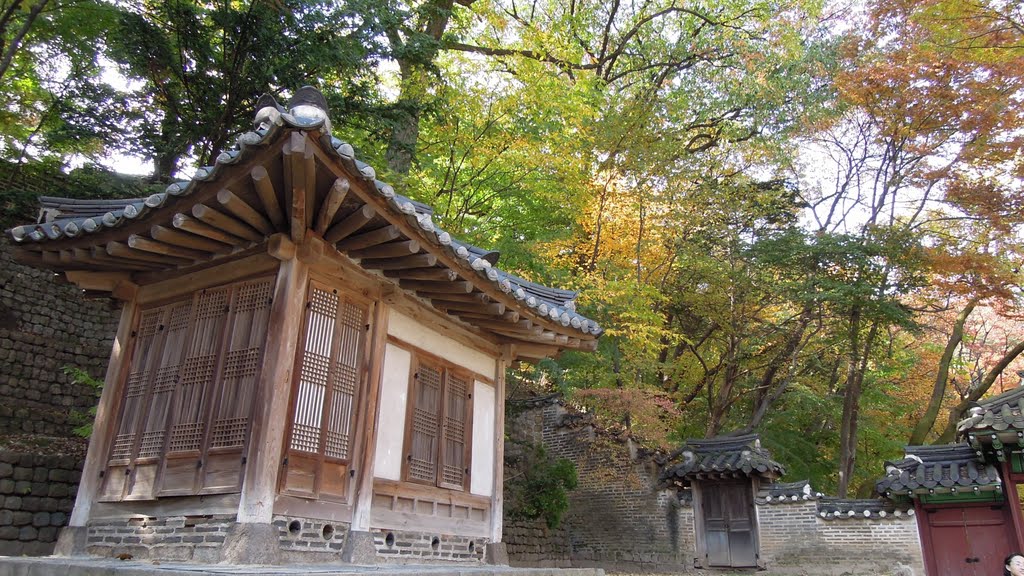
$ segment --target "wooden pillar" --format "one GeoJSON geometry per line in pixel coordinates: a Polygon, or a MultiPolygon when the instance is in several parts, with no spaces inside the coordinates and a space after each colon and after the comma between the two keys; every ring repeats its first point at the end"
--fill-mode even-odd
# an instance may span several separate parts
{"type": "Polygon", "coordinates": [[[118,399],[122,397],[123,377],[129,360],[131,333],[135,320],[137,308],[134,296],[138,292],[133,289],[130,300],[123,303],[120,319],[109,360],[91,437],[74,507],[69,522],[69,527],[85,527],[101,483],[100,473],[104,468],[117,419],[118,399]]]}
{"type": "Polygon", "coordinates": [[[505,372],[513,354],[511,345],[504,345],[496,364],[494,380],[495,387],[494,432],[495,451],[493,467],[493,485],[491,499],[490,524],[490,540],[492,544],[501,542],[503,525],[503,470],[505,419],[505,372]]]}
{"type": "Polygon", "coordinates": [[[1004,495],[1007,500],[1007,504],[1010,508],[1016,545],[1016,549],[1020,550],[1024,549],[1024,511],[1021,510],[1020,497],[1017,487],[1016,475],[1012,472],[1012,451],[1006,450],[1007,458],[1001,465],[1000,471],[1002,476],[1004,495]]]}
{"type": "Polygon", "coordinates": [[[368,358],[369,366],[368,370],[365,409],[360,417],[363,436],[359,462],[356,474],[355,499],[351,527],[352,531],[369,531],[372,502],[375,455],[377,438],[380,398],[380,388],[383,375],[383,367],[387,336],[389,306],[381,299],[375,302],[372,325],[373,331],[368,358]]]}
{"type": "Polygon", "coordinates": [[[267,339],[257,392],[257,407],[254,417],[238,513],[238,523],[267,524],[271,523],[284,440],[298,336],[303,318],[304,295],[308,279],[308,266],[296,258],[295,246],[282,235],[275,235],[271,244],[271,254],[282,260],[275,286],[267,339]]]}

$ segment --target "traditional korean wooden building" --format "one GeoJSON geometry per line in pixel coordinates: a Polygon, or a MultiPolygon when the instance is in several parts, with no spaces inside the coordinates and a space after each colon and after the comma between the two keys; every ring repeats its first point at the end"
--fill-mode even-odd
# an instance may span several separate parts
{"type": "Polygon", "coordinates": [[[768,450],[762,448],[757,433],[742,436],[687,440],[680,454],[680,461],[666,468],[662,477],[668,484],[691,492],[694,512],[696,555],[694,559],[694,567],[756,567],[760,565],[757,518],[754,499],[763,483],[768,484],[780,478],[785,472],[784,466],[773,460],[768,450]]]}
{"type": "Polygon", "coordinates": [[[353,154],[353,147],[332,136],[325,100],[317,91],[304,87],[284,108],[268,96],[260,100],[252,130],[193,178],[147,198],[105,202],[42,198],[42,221],[9,230],[20,261],[53,270],[90,293],[108,294],[124,303],[75,508],[58,550],[66,553],[103,552],[107,534],[132,534],[137,548],[152,556],[241,562],[275,562],[290,554],[364,562],[390,558],[410,560],[480,560],[486,548],[491,561],[501,562],[504,372],[509,361],[547,357],[566,349],[593,350],[602,328],[574,310],[576,293],[543,287],[497,268],[498,254],[459,242],[434,224],[430,208],[399,195],[353,154]],[[224,542],[201,537],[203,523],[224,542]]]}

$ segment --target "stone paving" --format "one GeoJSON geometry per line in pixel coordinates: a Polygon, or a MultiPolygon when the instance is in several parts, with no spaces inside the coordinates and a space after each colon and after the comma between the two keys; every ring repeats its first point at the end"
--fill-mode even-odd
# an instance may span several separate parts
{"type": "Polygon", "coordinates": [[[0,557],[0,575],[5,576],[235,576],[242,575],[265,576],[293,576],[297,575],[334,576],[370,575],[375,576],[412,576],[416,575],[437,576],[605,576],[602,569],[512,568],[505,566],[473,565],[381,565],[365,566],[310,564],[294,564],[282,566],[233,565],[205,565],[165,562],[122,560],[106,558],[68,557],[0,557]]]}

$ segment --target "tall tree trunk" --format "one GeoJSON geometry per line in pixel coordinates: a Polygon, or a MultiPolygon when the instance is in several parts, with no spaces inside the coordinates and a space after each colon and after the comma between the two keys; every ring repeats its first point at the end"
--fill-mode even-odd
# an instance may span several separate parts
{"type": "MultiPolygon", "coordinates": [[[[388,167],[391,171],[404,176],[408,174],[416,152],[421,114],[425,106],[430,74],[427,68],[437,55],[441,38],[448,26],[453,6],[453,0],[432,0],[421,8],[420,20],[418,26],[419,33],[427,35],[435,42],[434,48],[414,59],[397,57],[401,77],[399,98],[396,107],[396,116],[385,157],[388,167]]],[[[393,32],[389,36],[396,50],[402,42],[397,33],[393,32]]]]}
{"type": "Polygon", "coordinates": [[[847,496],[855,469],[856,454],[858,442],[859,402],[862,392],[863,381],[874,340],[877,336],[878,322],[873,323],[862,344],[860,340],[860,332],[862,321],[862,309],[860,305],[855,305],[850,314],[850,348],[847,363],[847,374],[844,389],[844,398],[843,415],[840,433],[839,475],[838,496],[843,499],[847,496]]]}
{"type": "Polygon", "coordinates": [[[955,352],[962,342],[964,324],[979,302],[980,298],[976,297],[971,299],[957,317],[940,360],[929,404],[913,430],[908,441],[908,445],[918,445],[923,443],[936,422],[946,392],[950,365],[955,352]]]}

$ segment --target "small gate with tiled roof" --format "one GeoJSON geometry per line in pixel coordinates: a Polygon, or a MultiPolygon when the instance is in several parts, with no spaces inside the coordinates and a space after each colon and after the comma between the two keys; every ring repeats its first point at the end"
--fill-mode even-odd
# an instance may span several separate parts
{"type": "Polygon", "coordinates": [[[741,436],[688,441],[680,454],[682,461],[666,469],[663,478],[675,487],[692,487],[696,532],[696,553],[695,564],[699,567],[754,567],[759,565],[757,522],[753,499],[761,481],[772,481],[785,473],[782,465],[772,459],[770,453],[761,447],[758,435],[753,434],[741,436]]]}
{"type": "Polygon", "coordinates": [[[958,425],[958,444],[941,446],[911,446],[906,448],[906,456],[901,462],[887,463],[886,476],[877,483],[878,493],[895,500],[912,500],[918,515],[918,523],[928,576],[951,574],[995,574],[1002,570],[1002,560],[1008,553],[1024,549],[1024,513],[1021,508],[1024,497],[1024,385],[988,399],[974,407],[958,425]]]}

